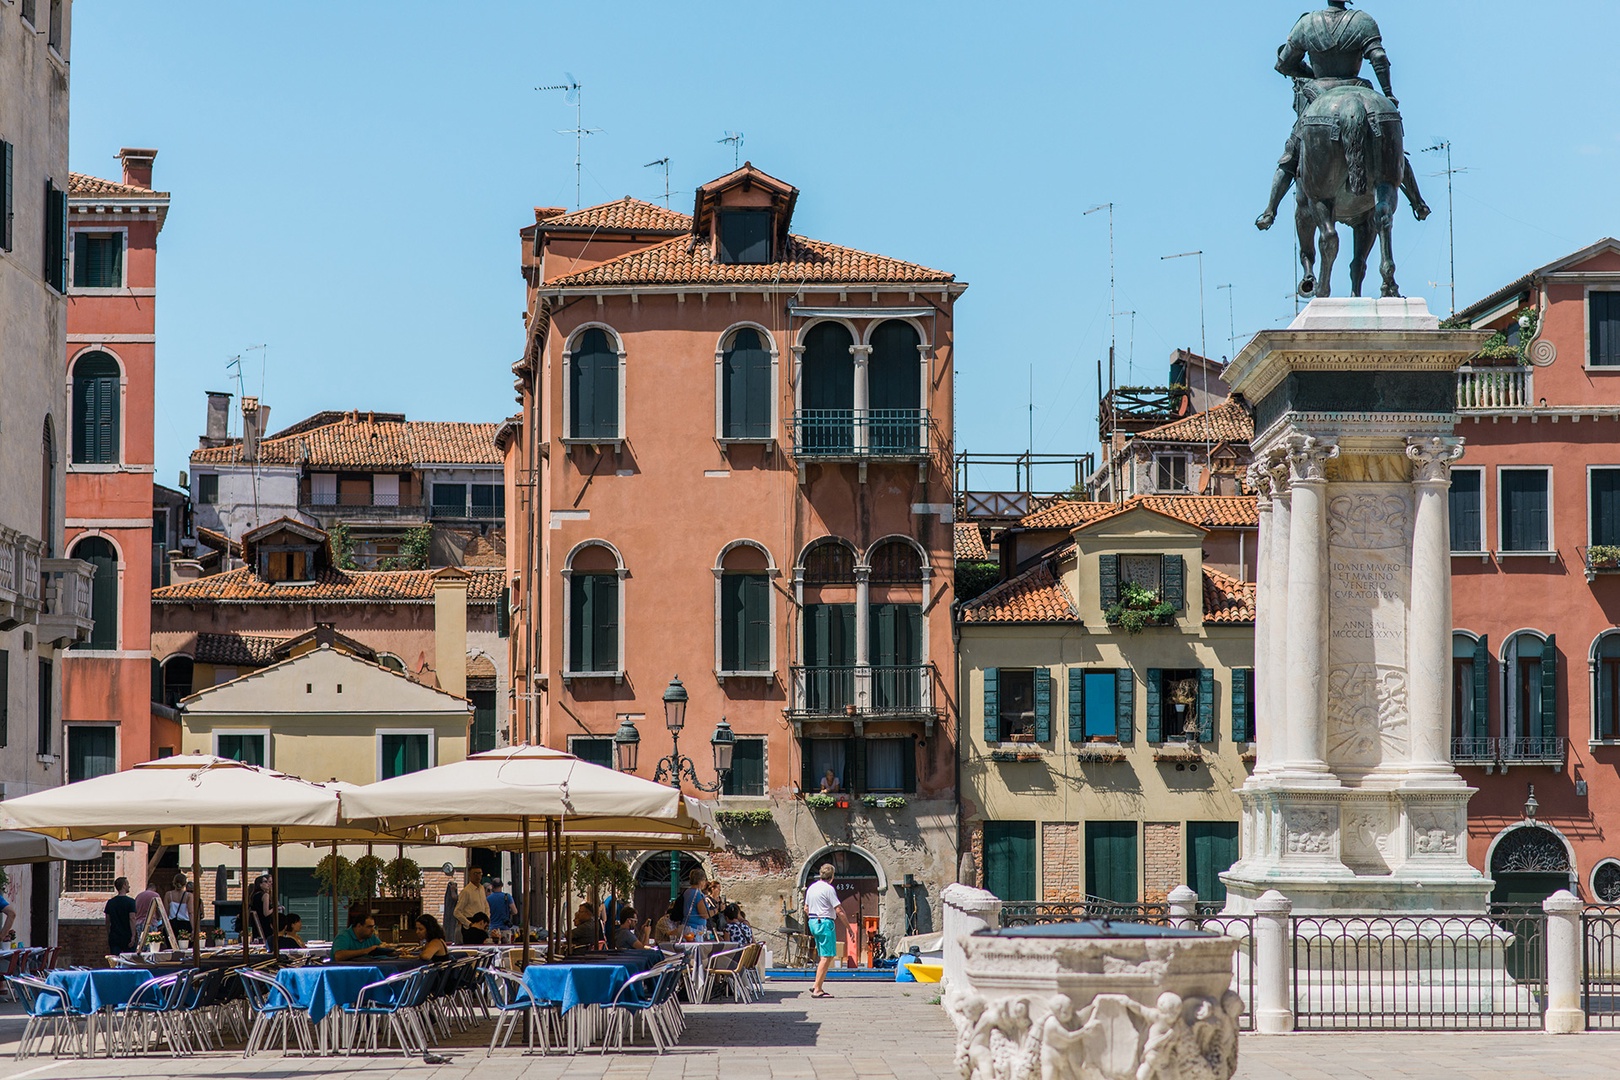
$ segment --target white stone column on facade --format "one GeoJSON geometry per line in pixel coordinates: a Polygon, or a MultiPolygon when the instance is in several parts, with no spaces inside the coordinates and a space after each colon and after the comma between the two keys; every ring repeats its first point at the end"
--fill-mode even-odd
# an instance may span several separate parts
{"type": "Polygon", "coordinates": [[[1582,1006],[1583,935],[1582,922],[1583,902],[1567,890],[1559,890],[1543,902],[1543,909],[1547,915],[1547,1005],[1544,1016],[1544,1030],[1548,1033],[1573,1033],[1585,1031],[1586,1019],[1582,1006]]]}
{"type": "Polygon", "coordinates": [[[854,365],[853,395],[854,423],[854,447],[857,452],[864,453],[870,448],[870,433],[868,421],[870,410],[869,363],[872,346],[855,345],[850,347],[854,365]]]}
{"type": "Polygon", "coordinates": [[[1269,554],[1270,571],[1266,592],[1270,609],[1266,638],[1257,638],[1257,649],[1264,653],[1255,657],[1260,676],[1265,680],[1264,712],[1256,712],[1256,726],[1259,733],[1257,766],[1265,766],[1267,773],[1277,772],[1288,759],[1287,685],[1288,673],[1288,643],[1289,552],[1292,534],[1291,492],[1287,483],[1287,465],[1279,456],[1278,460],[1268,461],[1267,467],[1271,477],[1273,538],[1266,548],[1269,554]]]}
{"type": "Polygon", "coordinates": [[[1408,440],[1406,455],[1412,460],[1415,501],[1407,651],[1408,698],[1410,722],[1410,756],[1405,770],[1409,779],[1459,786],[1463,783],[1450,762],[1452,675],[1452,595],[1450,586],[1449,477],[1451,464],[1464,453],[1460,440],[1432,437],[1408,440]]]}
{"type": "Polygon", "coordinates": [[[1278,890],[1269,890],[1256,899],[1254,906],[1255,964],[1254,980],[1256,1000],[1252,1004],[1256,1033],[1261,1034],[1283,1034],[1293,1031],[1294,1020],[1290,990],[1291,964],[1291,901],[1278,890]]]}
{"type": "Polygon", "coordinates": [[[1286,621],[1288,670],[1286,679],[1287,757],[1281,769],[1288,782],[1338,786],[1339,782],[1325,762],[1326,649],[1328,640],[1326,463],[1339,454],[1337,444],[1312,436],[1293,435],[1288,444],[1291,514],[1288,560],[1288,595],[1286,621]]]}
{"type": "Polygon", "coordinates": [[[857,564],[854,569],[856,593],[855,644],[855,670],[852,682],[857,706],[863,712],[871,706],[870,608],[869,593],[871,566],[866,564],[857,564]]]}
{"type": "Polygon", "coordinates": [[[1002,901],[990,892],[957,883],[945,886],[940,895],[943,910],[942,925],[943,977],[947,986],[961,990],[965,983],[965,961],[962,939],[980,930],[1000,928],[1002,901]]]}

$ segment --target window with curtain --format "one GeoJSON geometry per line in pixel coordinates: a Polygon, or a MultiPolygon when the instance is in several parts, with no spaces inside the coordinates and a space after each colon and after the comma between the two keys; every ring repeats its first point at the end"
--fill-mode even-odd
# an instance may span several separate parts
{"type": "Polygon", "coordinates": [[[1596,651],[1596,671],[1597,689],[1593,738],[1612,742],[1620,739],[1620,633],[1606,633],[1600,640],[1596,651]]]}
{"type": "Polygon", "coordinates": [[[617,573],[575,573],[570,578],[569,672],[578,673],[609,673],[621,670],[619,651],[619,596],[620,582],[617,573]]]}
{"type": "Polygon", "coordinates": [[[821,791],[823,781],[830,770],[840,792],[848,792],[853,781],[850,768],[850,753],[847,739],[808,738],[802,740],[804,760],[804,789],[806,793],[816,793],[821,791]]]}
{"type": "Polygon", "coordinates": [[[762,336],[756,329],[743,327],[731,334],[722,356],[722,434],[727,439],[765,439],[771,436],[771,405],[773,392],[770,353],[762,336]]]}
{"type": "Polygon", "coordinates": [[[762,672],[771,670],[770,639],[770,580],[768,574],[752,572],[727,572],[720,575],[722,670],[726,672],[762,672]]]}
{"type": "Polygon", "coordinates": [[[255,766],[267,766],[269,762],[267,736],[262,733],[237,733],[215,732],[215,755],[255,766]]]}
{"type": "Polygon", "coordinates": [[[432,764],[430,750],[431,734],[414,733],[387,733],[379,735],[381,754],[381,774],[379,779],[388,779],[429,768],[432,764]]]}
{"type": "Polygon", "coordinates": [[[1468,634],[1454,633],[1452,654],[1453,678],[1452,735],[1454,739],[1465,740],[1473,739],[1477,733],[1477,726],[1485,719],[1476,712],[1475,689],[1476,677],[1480,674],[1476,666],[1478,642],[1468,634]]]}
{"type": "Polygon", "coordinates": [[[91,612],[94,623],[90,637],[75,648],[93,650],[111,650],[117,648],[118,608],[118,562],[116,553],[109,541],[101,537],[82,538],[72,549],[71,557],[89,562],[94,569],[91,599],[91,612]]]}
{"type": "Polygon", "coordinates": [[[1620,291],[1594,290],[1588,294],[1590,355],[1588,363],[1592,366],[1620,366],[1620,291]]]}
{"type": "Polygon", "coordinates": [[[123,269],[122,265],[124,242],[122,233],[94,233],[74,232],[73,286],[77,288],[120,288],[123,283],[123,269]]]}
{"type": "Polygon", "coordinates": [[[905,752],[911,748],[911,739],[884,738],[866,740],[866,762],[865,791],[878,793],[893,792],[903,792],[906,788],[905,752]]]}
{"type": "Polygon", "coordinates": [[[1509,639],[1502,659],[1506,684],[1503,735],[1512,740],[1541,740],[1555,735],[1556,686],[1554,681],[1556,648],[1554,635],[1543,638],[1537,633],[1526,631],[1509,639]]]}
{"type": "Polygon", "coordinates": [[[1000,738],[1004,741],[1030,741],[1036,738],[1035,689],[1035,671],[1031,669],[1017,669],[1003,668],[999,670],[998,707],[1000,738]]]}
{"type": "Polygon", "coordinates": [[[1452,469],[1449,494],[1450,546],[1453,552],[1480,552],[1485,550],[1483,523],[1483,469],[1452,469]]]}
{"type": "Polygon", "coordinates": [[[118,771],[116,748],[117,740],[117,728],[111,725],[101,726],[69,725],[66,730],[67,779],[70,783],[110,774],[118,771]]]}
{"type": "Polygon", "coordinates": [[[734,743],[732,769],[725,778],[723,794],[730,796],[763,796],[766,792],[765,761],[766,740],[762,738],[739,736],[734,743]]]}
{"type": "Polygon", "coordinates": [[[121,375],[116,359],[104,352],[92,352],[79,357],[73,365],[72,440],[72,459],[75,464],[113,464],[119,461],[121,408],[121,375]]]}
{"type": "Polygon", "coordinates": [[[1500,470],[1500,499],[1501,550],[1508,552],[1546,552],[1551,549],[1549,511],[1550,470],[1543,468],[1505,469],[1500,470]]]}
{"type": "Polygon", "coordinates": [[[570,438],[616,440],[620,437],[619,358],[613,339],[602,328],[589,328],[575,339],[571,357],[570,384],[570,438]]]}

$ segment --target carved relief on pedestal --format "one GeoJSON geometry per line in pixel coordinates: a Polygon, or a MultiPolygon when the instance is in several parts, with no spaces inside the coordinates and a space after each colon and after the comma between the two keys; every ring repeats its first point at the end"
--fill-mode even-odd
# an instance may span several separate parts
{"type": "Polygon", "coordinates": [[[1416,855],[1457,855],[1461,846],[1461,822],[1455,809],[1421,806],[1409,806],[1407,812],[1410,834],[1410,851],[1416,855]]]}
{"type": "Polygon", "coordinates": [[[1333,545],[1369,549],[1402,549],[1407,546],[1410,529],[1412,504],[1409,496],[1398,492],[1380,493],[1363,491],[1335,496],[1330,499],[1328,509],[1329,542],[1333,545]]]}
{"type": "Polygon", "coordinates": [[[1358,873],[1387,873],[1390,867],[1390,825],[1391,813],[1386,806],[1349,805],[1341,809],[1340,845],[1342,862],[1358,873]]]}
{"type": "Polygon", "coordinates": [[[1329,760],[1337,764],[1373,766],[1384,760],[1403,760],[1407,753],[1409,738],[1409,719],[1406,672],[1398,667],[1365,663],[1333,665],[1330,669],[1328,679],[1326,748],[1329,760]]]}
{"type": "Polygon", "coordinates": [[[1290,807],[1286,812],[1285,848],[1288,855],[1331,855],[1334,851],[1334,828],[1330,811],[1326,807],[1290,807]]]}

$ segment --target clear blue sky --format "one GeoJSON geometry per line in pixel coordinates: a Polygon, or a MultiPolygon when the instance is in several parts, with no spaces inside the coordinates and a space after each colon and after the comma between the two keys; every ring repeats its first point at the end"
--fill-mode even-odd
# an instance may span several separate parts
{"type": "MultiPolygon", "coordinates": [[[[148,2],[80,0],[74,5],[72,168],[115,178],[120,145],[159,147],[155,181],[174,195],[160,249],[158,479],[171,484],[202,426],[204,389],[232,389],[224,364],[251,344],[245,371],[282,426],[321,408],[394,409],[422,419],[496,419],[515,411],[509,368],[522,344],[517,232],[538,205],[573,205],[573,110],[536,88],[572,71],[585,84],[586,162],[584,201],[662,196],[662,174],[642,164],[668,154],[676,208],[689,208],[693,187],[730,169],[726,130],[745,132],[744,157],[801,188],[796,231],[950,270],[973,285],[957,307],[958,446],[975,451],[1022,451],[1028,439],[1028,387],[1033,364],[1035,450],[1068,453],[1095,447],[1096,365],[1109,344],[1107,216],[1081,210],[1115,202],[1118,278],[1118,324],[1120,382],[1162,381],[1170,349],[1200,344],[1197,260],[1160,261],[1163,254],[1204,250],[1208,351],[1229,356],[1228,295],[1239,337],[1292,318],[1293,245],[1288,230],[1252,228],[1292,116],[1288,83],[1271,71],[1275,51],[1307,0],[1166,0],[1160,3],[706,3],[148,2]]],[[[1463,305],[1534,267],[1616,231],[1620,136],[1619,4],[1581,0],[1368,0],[1383,29],[1412,149],[1448,137],[1455,146],[1457,293],[1463,305]]],[[[1440,155],[1413,154],[1435,217],[1418,226],[1403,209],[1396,236],[1400,284],[1444,315],[1451,305],[1440,155]]]]}

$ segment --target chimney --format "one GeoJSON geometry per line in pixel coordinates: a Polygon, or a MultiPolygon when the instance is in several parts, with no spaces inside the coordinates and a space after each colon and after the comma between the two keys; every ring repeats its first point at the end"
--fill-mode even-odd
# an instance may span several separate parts
{"type": "Polygon", "coordinates": [[[467,595],[470,574],[458,568],[446,567],[433,573],[434,603],[435,668],[439,688],[458,697],[466,697],[467,595]]]}
{"type": "Polygon", "coordinates": [[[122,164],[123,169],[122,182],[127,185],[151,190],[153,162],[158,152],[156,149],[122,148],[117,155],[122,164]]]}
{"type": "Polygon", "coordinates": [[[229,403],[233,395],[225,392],[211,392],[206,392],[207,400],[207,409],[205,435],[202,441],[204,446],[215,446],[223,444],[228,439],[228,417],[229,403]]]}
{"type": "Polygon", "coordinates": [[[259,427],[258,420],[259,405],[257,397],[244,396],[241,401],[241,409],[243,417],[243,429],[241,459],[246,462],[256,461],[258,456],[259,427]]]}
{"type": "Polygon", "coordinates": [[[203,576],[203,569],[201,563],[196,559],[184,557],[181,552],[172,552],[169,557],[169,575],[171,583],[198,579],[203,576]]]}

